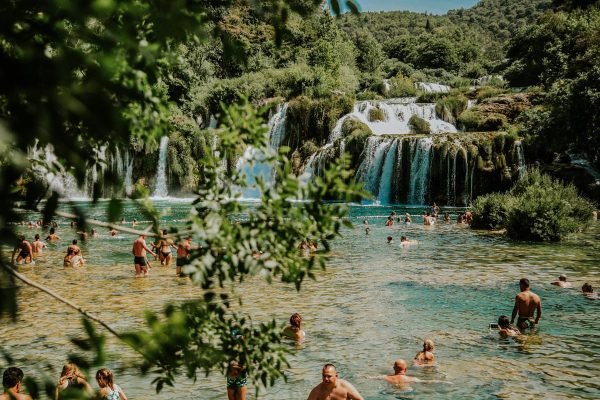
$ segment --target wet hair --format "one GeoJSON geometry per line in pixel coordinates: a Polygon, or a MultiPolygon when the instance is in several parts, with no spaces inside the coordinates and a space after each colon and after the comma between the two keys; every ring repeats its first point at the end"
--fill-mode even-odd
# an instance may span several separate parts
{"type": "Polygon", "coordinates": [[[84,376],[75,363],[70,362],[66,364],[63,367],[60,378],[59,379],[59,385],[63,382],[68,379],[79,378],[86,380],[85,376],[84,376]]]}
{"type": "Polygon", "coordinates": [[[509,328],[510,326],[510,321],[507,315],[501,315],[498,320],[498,325],[502,328],[509,328]]]}
{"type": "Polygon", "coordinates": [[[162,232],[163,235],[167,235],[168,232],[167,229],[163,229],[162,232]]]}
{"type": "Polygon", "coordinates": [[[582,292],[587,293],[593,293],[593,288],[591,284],[587,282],[583,284],[582,288],[582,292]]]}
{"type": "Polygon", "coordinates": [[[109,387],[113,390],[114,390],[113,376],[112,371],[106,368],[102,368],[96,372],[96,380],[99,381],[100,379],[109,387]]]}
{"type": "Polygon", "coordinates": [[[77,243],[77,239],[74,239],[72,242],[73,245],[76,245],[77,243]]]}
{"type": "Polygon", "coordinates": [[[391,242],[393,240],[392,236],[388,236],[387,239],[388,242],[391,242]]]}
{"type": "Polygon", "coordinates": [[[567,281],[567,279],[566,275],[562,274],[559,276],[559,280],[562,281],[567,281]]]}
{"type": "Polygon", "coordinates": [[[55,229],[53,227],[51,228],[50,228],[49,232],[50,234],[54,234],[55,233],[55,229]]]}
{"type": "Polygon", "coordinates": [[[20,368],[16,367],[10,367],[5,370],[3,374],[3,378],[2,382],[5,389],[13,388],[23,380],[24,374],[20,368]]]}
{"type": "Polygon", "coordinates": [[[300,328],[302,319],[300,314],[296,313],[294,313],[290,318],[289,323],[290,321],[291,329],[294,331],[298,331],[300,328]]]}
{"type": "Polygon", "coordinates": [[[24,235],[19,235],[18,237],[19,241],[24,241],[26,239],[24,235]]]}
{"type": "Polygon", "coordinates": [[[432,351],[434,348],[434,344],[432,340],[428,339],[424,341],[423,346],[423,352],[432,351]]]}
{"type": "Polygon", "coordinates": [[[401,242],[407,241],[407,237],[405,236],[401,236],[400,241],[401,239],[401,242]]]}
{"type": "Polygon", "coordinates": [[[525,288],[529,288],[530,287],[530,283],[528,279],[527,278],[524,278],[520,279],[519,283],[525,287],[525,288]]]}
{"type": "Polygon", "coordinates": [[[37,240],[40,239],[40,235],[38,234],[36,234],[34,238],[37,240]]]}

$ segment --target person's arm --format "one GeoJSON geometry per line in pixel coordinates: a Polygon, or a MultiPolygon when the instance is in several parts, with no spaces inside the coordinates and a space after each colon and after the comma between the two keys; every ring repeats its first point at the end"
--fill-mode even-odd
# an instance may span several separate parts
{"type": "Polygon", "coordinates": [[[132,247],[132,253],[135,257],[135,243],[136,245],[135,241],[132,247]]]}
{"type": "Polygon", "coordinates": [[[555,281],[550,284],[557,286],[558,286],[561,284],[557,281],[555,281]]]}
{"type": "Polygon", "coordinates": [[[156,256],[156,253],[155,253],[149,248],[147,246],[144,241],[143,245],[144,249],[149,252],[154,256],[156,256]]]}
{"type": "Polygon", "coordinates": [[[127,400],[127,398],[123,390],[121,389],[119,392],[120,400],[127,400]]]}
{"type": "Polygon", "coordinates": [[[540,299],[537,305],[536,311],[536,315],[535,324],[539,324],[538,323],[541,317],[542,313],[542,310],[541,301],[540,299]]]}
{"type": "Polygon", "coordinates": [[[21,248],[18,246],[16,246],[13,251],[13,253],[11,259],[11,263],[14,263],[15,255],[18,253],[16,252],[20,252],[21,248]]]}
{"type": "Polygon", "coordinates": [[[518,312],[518,301],[519,299],[518,294],[515,298],[515,303],[513,309],[510,323],[512,324],[513,323],[518,312]]]}
{"type": "Polygon", "coordinates": [[[364,400],[364,399],[358,392],[350,382],[346,381],[345,382],[346,388],[348,392],[347,394],[347,398],[354,400],[364,400]]]}
{"type": "Polygon", "coordinates": [[[317,395],[317,389],[316,387],[312,389],[307,399],[308,400],[318,400],[317,395]]]}

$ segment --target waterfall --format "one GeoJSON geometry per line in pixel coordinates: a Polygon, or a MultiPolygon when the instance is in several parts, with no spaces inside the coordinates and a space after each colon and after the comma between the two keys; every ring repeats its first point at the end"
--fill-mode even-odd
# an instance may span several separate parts
{"type": "MultiPolygon", "coordinates": [[[[600,184],[600,171],[591,164],[584,156],[573,151],[570,150],[566,152],[570,159],[570,163],[583,169],[594,179],[596,184],[600,184]]],[[[519,148],[522,150],[517,149],[517,155],[524,159],[522,147],[520,144],[519,148]]],[[[519,165],[521,165],[521,161],[519,161],[519,165]]],[[[521,171],[521,168],[518,169],[521,171]]]]}
{"type": "Polygon", "coordinates": [[[133,183],[132,184],[133,170],[133,156],[131,156],[128,149],[124,154],[124,158],[123,163],[125,166],[125,172],[124,183],[125,193],[131,196],[133,183]]]}
{"type": "Polygon", "coordinates": [[[365,157],[358,169],[357,174],[357,179],[364,183],[366,189],[376,196],[378,195],[380,175],[381,169],[383,165],[385,151],[390,142],[377,137],[369,137],[365,157]]]}
{"type": "Polygon", "coordinates": [[[523,148],[521,141],[516,141],[514,145],[516,153],[518,169],[518,176],[521,177],[526,172],[526,168],[525,159],[523,148]]]}
{"type": "Polygon", "coordinates": [[[382,171],[380,175],[380,181],[378,193],[378,198],[379,202],[383,204],[387,204],[391,203],[391,196],[392,178],[394,170],[394,166],[396,159],[396,155],[398,147],[399,140],[395,139],[389,146],[387,151],[383,165],[382,171]]]}
{"type": "Polygon", "coordinates": [[[408,196],[408,202],[411,204],[425,204],[425,199],[428,181],[429,169],[430,151],[433,143],[431,138],[423,138],[414,140],[411,147],[411,152],[413,156],[411,162],[410,179],[410,186],[408,196]]]}
{"type": "Polygon", "coordinates": [[[445,85],[436,83],[416,82],[415,85],[416,88],[421,90],[427,93],[447,93],[451,90],[450,86],[445,85]]]}
{"type": "Polygon", "coordinates": [[[160,141],[159,154],[159,158],[157,168],[156,179],[156,183],[154,191],[152,197],[159,198],[166,198],[168,194],[166,171],[168,144],[169,140],[168,136],[163,136],[160,141]]]}
{"type": "MultiPolygon", "coordinates": [[[[266,156],[260,151],[252,146],[248,146],[245,151],[243,156],[238,159],[236,163],[236,169],[246,176],[245,180],[247,185],[242,192],[243,198],[250,199],[255,199],[259,198],[261,194],[259,189],[256,184],[256,178],[262,179],[268,185],[276,179],[273,167],[270,162],[266,161],[266,156]]],[[[286,116],[288,107],[288,103],[279,106],[276,113],[269,119],[268,126],[268,135],[271,150],[277,151],[284,139],[285,134],[286,116]]]]}

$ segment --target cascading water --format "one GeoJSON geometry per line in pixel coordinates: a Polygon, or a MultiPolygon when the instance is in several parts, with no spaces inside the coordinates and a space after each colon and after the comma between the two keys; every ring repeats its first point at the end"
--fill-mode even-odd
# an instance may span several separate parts
{"type": "Polygon", "coordinates": [[[133,158],[128,150],[124,154],[124,160],[123,162],[125,166],[124,188],[127,195],[131,195],[133,183],[132,184],[133,172],[133,158]]]}
{"type": "Polygon", "coordinates": [[[451,90],[450,86],[445,85],[436,83],[418,82],[414,84],[416,88],[428,93],[447,93],[451,90]]]}
{"type": "MultiPolygon", "coordinates": [[[[256,199],[260,197],[260,190],[256,185],[256,178],[262,179],[267,184],[275,180],[274,171],[271,164],[265,160],[265,155],[260,151],[250,146],[245,151],[243,156],[236,162],[236,169],[242,172],[246,177],[247,186],[242,193],[243,198],[250,199],[256,199]]],[[[289,103],[285,103],[279,106],[277,111],[270,119],[268,123],[268,131],[270,147],[274,152],[278,149],[285,135],[286,115],[289,103]]]]}
{"type": "Polygon", "coordinates": [[[411,178],[410,187],[408,195],[408,202],[411,204],[425,204],[425,199],[427,187],[427,181],[429,173],[429,169],[430,151],[433,143],[431,138],[417,139],[413,143],[413,147],[411,151],[413,158],[411,162],[411,169],[410,174],[411,178]]]}
{"type": "Polygon", "coordinates": [[[398,144],[400,141],[396,139],[391,142],[386,153],[385,159],[380,177],[380,181],[378,193],[378,199],[380,203],[385,204],[389,204],[391,200],[392,181],[394,169],[394,164],[397,157],[398,144]]]}
{"type": "Polygon", "coordinates": [[[163,136],[160,141],[159,154],[159,158],[157,168],[156,179],[156,183],[154,191],[152,196],[155,198],[165,198],[168,196],[168,192],[166,172],[167,159],[168,153],[167,154],[169,140],[168,136],[163,136]]]}

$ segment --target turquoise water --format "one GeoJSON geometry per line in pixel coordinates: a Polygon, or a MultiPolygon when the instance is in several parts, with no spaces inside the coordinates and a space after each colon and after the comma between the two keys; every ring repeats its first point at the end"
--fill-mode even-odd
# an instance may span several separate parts
{"type": "MultiPolygon", "coordinates": [[[[327,271],[318,273],[317,281],[306,282],[300,293],[280,283],[269,285],[257,277],[249,280],[236,290],[244,296],[243,310],[258,320],[275,318],[284,323],[294,311],[302,314],[308,339],[290,355],[291,368],[285,371],[289,381],[260,392],[263,399],[306,399],[312,387],[319,383],[322,364],[335,362],[341,377],[352,382],[366,399],[429,398],[600,398],[600,362],[598,356],[600,349],[600,301],[583,297],[578,290],[585,281],[600,289],[600,227],[596,224],[590,231],[559,244],[515,243],[497,235],[474,231],[454,223],[424,227],[419,216],[424,208],[393,207],[401,215],[408,210],[413,214],[413,225],[383,226],[392,207],[352,206],[349,214],[357,229],[344,231],[344,236],[333,242],[327,271]],[[543,314],[538,332],[519,341],[501,339],[487,327],[501,314],[510,314],[521,276],[530,278],[533,291],[542,296],[543,314]],[[402,390],[366,377],[391,373],[394,359],[412,360],[426,337],[436,342],[437,368],[409,368],[408,374],[440,383],[416,383],[402,390]],[[565,272],[576,289],[560,289],[549,284],[565,272]],[[398,246],[401,234],[418,243],[405,247],[398,246]],[[361,224],[367,217],[372,231],[367,237],[361,224]],[[394,236],[394,244],[387,245],[386,236],[394,236]]],[[[192,299],[201,292],[186,279],[174,278],[174,269],[155,265],[148,279],[135,279],[131,259],[131,244],[135,236],[122,234],[113,239],[100,229],[102,236],[82,244],[82,250],[90,265],[84,270],[62,269],[62,258],[67,245],[77,235],[61,220],[58,234],[63,238],[32,266],[20,266],[20,271],[94,312],[119,331],[143,326],[143,309],[159,310],[165,302],[192,299]]],[[[20,313],[17,323],[0,326],[2,345],[29,374],[57,378],[66,354],[74,350],[68,339],[81,334],[79,318],[75,312],[28,287],[19,291],[20,313]]],[[[138,360],[134,354],[111,338],[109,367],[116,370],[116,380],[130,398],[189,399],[225,399],[224,378],[214,374],[195,383],[181,377],[174,388],[167,388],[156,397],[151,383],[153,376],[139,377],[124,368],[138,360]]],[[[189,207],[186,202],[158,202],[159,208],[166,209],[165,222],[181,224],[189,207]]],[[[130,204],[125,211],[126,220],[145,218],[130,204]]],[[[86,205],[91,216],[103,220],[104,203],[95,208],[86,205]]],[[[36,232],[23,228],[28,237],[36,232]]],[[[454,221],[458,210],[450,209],[454,221]]]]}

